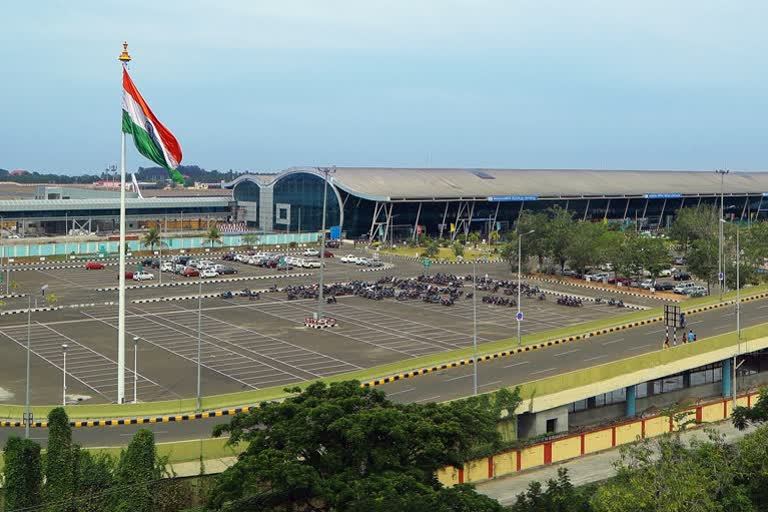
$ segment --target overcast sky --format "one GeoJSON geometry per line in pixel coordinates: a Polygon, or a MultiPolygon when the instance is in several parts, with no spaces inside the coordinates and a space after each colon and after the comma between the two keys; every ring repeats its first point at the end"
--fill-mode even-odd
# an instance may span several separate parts
{"type": "MultiPolygon", "coordinates": [[[[4,2],[0,16],[0,167],[58,172],[97,172],[120,159],[120,71],[117,59],[124,38],[130,44],[132,78],[159,118],[179,137],[184,153],[184,162],[211,169],[273,171],[296,165],[518,167],[541,168],[768,169],[766,73],[768,3],[764,1],[646,0],[639,2],[608,0],[351,0],[209,1],[203,0],[43,1],[4,2]]],[[[152,165],[130,148],[127,167],[152,165]]]]}

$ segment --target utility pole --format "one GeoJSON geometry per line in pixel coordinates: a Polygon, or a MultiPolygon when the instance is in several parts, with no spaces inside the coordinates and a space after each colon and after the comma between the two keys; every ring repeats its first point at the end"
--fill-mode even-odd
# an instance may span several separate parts
{"type": "Polygon", "coordinates": [[[724,235],[723,231],[724,213],[724,176],[731,171],[722,169],[718,169],[714,172],[720,175],[721,182],[720,193],[720,210],[719,217],[722,222],[719,222],[719,240],[718,263],[719,300],[722,301],[725,286],[723,254],[723,239],[724,235]]]}
{"type": "Polygon", "coordinates": [[[477,331],[477,293],[476,282],[477,278],[476,269],[476,258],[473,262],[473,362],[473,395],[478,395],[478,364],[477,331]]]}
{"type": "Polygon", "coordinates": [[[66,391],[67,393],[66,378],[67,373],[66,370],[66,360],[68,345],[66,344],[62,344],[63,358],[63,389],[62,402],[62,406],[66,406],[66,391]]]}
{"type": "Polygon", "coordinates": [[[531,230],[527,232],[518,234],[518,270],[517,289],[518,293],[517,306],[517,313],[516,317],[517,323],[517,336],[518,346],[521,346],[521,325],[522,321],[521,302],[521,274],[522,252],[522,240],[523,236],[534,233],[536,230],[531,230]]]}
{"type": "Polygon", "coordinates": [[[198,327],[197,350],[197,394],[196,392],[197,400],[197,411],[201,410],[201,335],[202,303],[202,279],[199,275],[198,313],[198,327]]]}
{"type": "Polygon", "coordinates": [[[325,234],[326,230],[327,191],[329,176],[336,172],[336,166],[331,166],[333,167],[318,168],[318,171],[322,173],[324,181],[323,195],[322,225],[320,251],[320,263],[319,286],[318,306],[317,319],[319,321],[323,318],[324,270],[324,256],[326,240],[325,234]]]}
{"type": "Polygon", "coordinates": [[[25,438],[29,439],[29,431],[31,419],[30,396],[30,363],[31,341],[31,319],[32,299],[32,295],[30,292],[28,299],[28,312],[27,335],[26,372],[25,397],[26,395],[25,404],[25,412],[24,416],[25,430],[25,438]]]}

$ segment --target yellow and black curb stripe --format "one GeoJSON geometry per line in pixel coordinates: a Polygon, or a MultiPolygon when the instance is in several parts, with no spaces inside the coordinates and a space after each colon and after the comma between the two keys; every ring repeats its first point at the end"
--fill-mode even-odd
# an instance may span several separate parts
{"type": "MultiPolygon", "coordinates": [[[[663,316],[659,316],[612,327],[600,329],[586,333],[545,341],[490,354],[479,356],[477,361],[481,362],[515,355],[522,352],[527,352],[547,347],[588,339],[592,337],[652,324],[663,320],[663,316]]],[[[474,358],[469,358],[396,374],[362,383],[360,387],[372,387],[386,384],[447,369],[474,364],[474,358]]],[[[688,315],[718,309],[735,304],[736,300],[730,300],[719,303],[682,311],[688,315]]],[[[748,302],[761,299],[768,298],[768,292],[742,298],[740,302],[748,302]]]]}
{"type": "MultiPolygon", "coordinates": [[[[226,416],[233,416],[242,412],[247,412],[252,409],[256,408],[256,406],[244,406],[240,407],[176,415],[172,415],[149,417],[126,418],[114,419],[99,419],[75,421],[70,421],[70,426],[74,428],[90,427],[113,426],[136,425],[177,422],[226,416]]],[[[23,421],[0,421],[0,427],[15,427],[17,428],[25,426],[23,421]]],[[[48,421],[38,421],[30,423],[30,427],[39,428],[48,428],[48,421]]]]}

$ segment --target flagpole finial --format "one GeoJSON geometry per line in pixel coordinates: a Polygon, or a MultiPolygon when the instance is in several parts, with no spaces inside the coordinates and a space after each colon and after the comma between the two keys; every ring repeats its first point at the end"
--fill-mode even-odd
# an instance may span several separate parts
{"type": "Polygon", "coordinates": [[[127,50],[128,45],[126,41],[124,41],[123,46],[123,50],[119,57],[118,58],[119,61],[125,65],[126,65],[132,60],[127,50]]]}

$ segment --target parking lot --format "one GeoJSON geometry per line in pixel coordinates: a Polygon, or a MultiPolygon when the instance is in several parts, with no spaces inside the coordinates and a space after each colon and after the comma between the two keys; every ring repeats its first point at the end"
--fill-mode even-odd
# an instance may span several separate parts
{"type": "MultiPolygon", "coordinates": [[[[324,305],[326,314],[339,320],[336,329],[316,330],[305,327],[303,321],[317,310],[316,299],[288,300],[286,292],[264,292],[257,301],[244,297],[203,299],[200,318],[197,312],[199,279],[164,274],[162,287],[156,279],[147,287],[127,289],[126,396],[132,400],[135,376],[138,400],[170,399],[194,396],[196,388],[197,346],[200,337],[203,393],[207,395],[277,386],[353,371],[405,359],[472,346],[473,301],[462,295],[450,307],[418,300],[375,300],[354,296],[339,297],[337,303],[324,305]],[[133,373],[134,339],[138,348],[138,373],[133,373]]],[[[103,303],[116,301],[117,271],[114,265],[98,270],[86,270],[81,264],[68,268],[36,268],[11,272],[11,280],[19,284],[16,293],[29,293],[42,302],[41,285],[48,284],[47,292],[57,295],[57,306],[84,305],[55,311],[33,313],[30,335],[32,357],[32,403],[55,403],[61,400],[63,344],[67,344],[67,378],[69,399],[104,403],[115,399],[117,387],[117,306],[103,303]]],[[[23,402],[25,349],[27,338],[26,314],[0,316],[0,342],[5,356],[0,363],[0,399],[15,403],[23,402]]],[[[232,262],[238,274],[202,281],[202,294],[316,284],[319,271],[303,269],[280,271],[232,262]]],[[[545,300],[522,297],[523,334],[537,332],[615,315],[618,309],[587,301],[579,308],[557,305],[550,294],[545,300]]],[[[413,277],[425,271],[417,261],[392,259],[394,267],[365,273],[361,267],[341,263],[338,257],[327,259],[326,282],[374,281],[385,275],[413,277]]],[[[482,343],[516,336],[516,307],[483,304],[481,299],[487,292],[478,294],[478,341],[482,343]]],[[[478,263],[478,274],[506,280],[512,277],[506,263],[478,263]]],[[[433,265],[428,273],[469,274],[470,265],[433,265]]],[[[7,299],[3,309],[24,308],[29,298],[7,299]]],[[[471,282],[464,283],[464,292],[471,290],[471,282]]]]}

